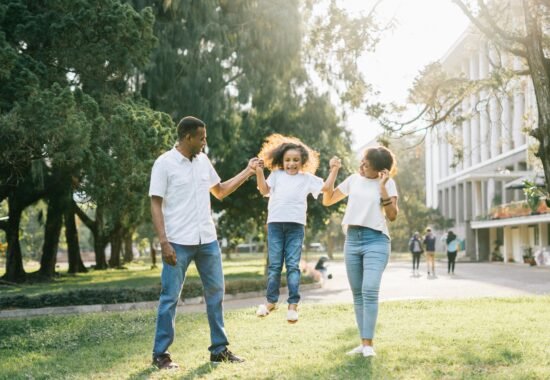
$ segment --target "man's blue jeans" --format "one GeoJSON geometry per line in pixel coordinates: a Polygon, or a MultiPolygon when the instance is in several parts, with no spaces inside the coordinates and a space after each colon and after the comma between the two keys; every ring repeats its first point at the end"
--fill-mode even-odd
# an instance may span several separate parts
{"type": "Polygon", "coordinates": [[[174,339],[176,307],[183,287],[186,271],[191,261],[194,260],[203,285],[203,291],[207,309],[207,314],[210,331],[211,345],[208,349],[212,353],[217,354],[223,351],[229,343],[225,332],[223,314],[224,280],[220,250],[217,240],[210,243],[197,245],[182,245],[171,243],[176,253],[177,259],[176,265],[172,266],[163,262],[161,281],[162,288],[159,302],[156,329],[153,352],[153,356],[158,356],[167,352],[174,339]]]}
{"type": "Polygon", "coordinates": [[[273,304],[277,303],[279,298],[279,292],[283,262],[285,263],[287,275],[287,284],[289,292],[289,296],[287,302],[290,304],[297,304],[300,300],[299,288],[300,282],[300,270],[299,265],[301,257],[301,253],[305,230],[304,225],[298,223],[282,222],[273,222],[268,224],[268,257],[269,263],[268,270],[267,293],[267,301],[273,304]]]}
{"type": "Polygon", "coordinates": [[[390,238],[383,233],[366,227],[356,226],[349,226],[347,233],[344,250],[345,261],[349,284],[352,291],[357,324],[362,339],[373,339],[378,312],[378,298],[382,274],[388,263],[390,252],[390,238]]]}

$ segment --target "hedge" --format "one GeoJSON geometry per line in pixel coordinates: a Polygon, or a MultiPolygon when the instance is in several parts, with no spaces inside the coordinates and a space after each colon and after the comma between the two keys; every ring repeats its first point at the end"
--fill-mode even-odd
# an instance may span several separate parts
{"type": "MultiPolygon", "coordinates": [[[[88,288],[58,293],[44,294],[33,296],[20,295],[12,296],[0,297],[0,310],[4,309],[21,308],[37,308],[59,306],[90,305],[99,304],[110,304],[152,301],[158,300],[160,292],[160,286],[150,286],[152,287],[132,288],[88,288]]],[[[226,282],[225,287],[225,294],[235,294],[247,292],[264,290],[266,285],[264,279],[255,280],[247,279],[235,280],[226,282]]],[[[203,292],[201,281],[189,281],[184,284],[181,296],[182,299],[201,296],[203,292]]],[[[301,283],[314,283],[313,278],[306,276],[302,276],[301,283]]],[[[286,279],[282,278],[282,286],[286,286],[286,279]]]]}

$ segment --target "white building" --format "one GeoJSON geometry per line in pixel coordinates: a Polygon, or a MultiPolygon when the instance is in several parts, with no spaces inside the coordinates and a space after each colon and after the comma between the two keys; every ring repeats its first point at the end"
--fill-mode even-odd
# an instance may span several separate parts
{"type": "MultiPolygon", "coordinates": [[[[525,197],[522,190],[506,188],[510,182],[522,178],[532,178],[535,174],[533,165],[536,161],[529,152],[530,139],[525,131],[537,125],[536,105],[532,83],[529,77],[515,80],[510,93],[493,96],[483,91],[471,96],[463,101],[459,113],[472,115],[458,125],[440,125],[429,133],[426,140],[426,206],[439,209],[444,216],[454,220],[454,232],[460,237],[465,238],[467,255],[474,260],[490,260],[495,247],[495,241],[501,241],[500,252],[506,262],[522,262],[525,249],[530,247],[535,252],[537,248],[550,245],[549,213],[533,215],[529,212],[516,212],[515,217],[508,210],[520,210],[525,197]],[[453,161],[454,154],[460,151],[463,159],[453,161]]],[[[523,64],[517,57],[500,55],[490,47],[481,35],[471,28],[458,39],[441,61],[445,70],[456,75],[461,73],[472,80],[486,78],[492,71],[495,63],[521,70],[523,64]]]]}

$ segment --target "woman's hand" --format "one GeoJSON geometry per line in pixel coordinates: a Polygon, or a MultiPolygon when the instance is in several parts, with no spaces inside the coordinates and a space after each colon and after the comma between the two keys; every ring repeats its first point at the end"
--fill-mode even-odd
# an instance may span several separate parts
{"type": "Polygon", "coordinates": [[[334,156],[330,159],[329,163],[329,166],[330,170],[339,170],[341,167],[341,159],[336,156],[334,156]]]}
{"type": "Polygon", "coordinates": [[[389,170],[385,169],[379,172],[379,177],[381,180],[381,185],[384,186],[388,181],[390,177],[389,170]]]}

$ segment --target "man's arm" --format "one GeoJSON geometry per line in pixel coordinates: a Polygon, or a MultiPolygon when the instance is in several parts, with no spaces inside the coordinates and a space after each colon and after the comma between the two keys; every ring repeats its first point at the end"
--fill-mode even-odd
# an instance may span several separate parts
{"type": "Polygon", "coordinates": [[[252,158],[249,162],[247,168],[246,168],[232,178],[222,183],[219,183],[210,188],[210,192],[218,199],[221,200],[232,193],[244,183],[251,175],[255,174],[256,168],[258,164],[259,160],[258,158],[252,158]]]}
{"type": "Polygon", "coordinates": [[[165,262],[170,265],[176,265],[177,260],[175,251],[168,241],[166,234],[163,215],[162,206],[163,198],[159,196],[154,196],[154,194],[151,198],[151,211],[153,224],[161,245],[162,256],[165,262]]]}

